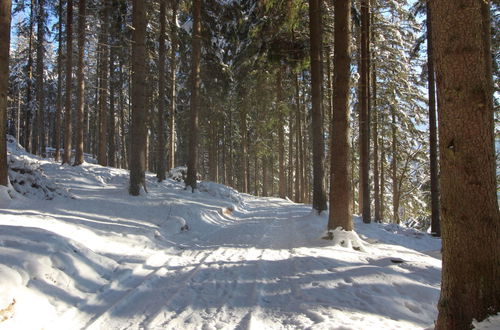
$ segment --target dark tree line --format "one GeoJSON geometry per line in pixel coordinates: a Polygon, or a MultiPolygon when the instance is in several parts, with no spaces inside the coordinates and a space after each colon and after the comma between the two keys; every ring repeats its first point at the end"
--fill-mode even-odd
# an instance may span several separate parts
{"type": "Polygon", "coordinates": [[[172,167],[187,164],[186,185],[194,191],[199,178],[217,181],[257,195],[287,197],[310,204],[319,214],[330,205],[328,229],[353,230],[352,215],[357,209],[365,222],[371,222],[373,205],[375,221],[429,220],[434,234],[443,236],[443,278],[437,325],[438,329],[468,329],[473,318],[480,320],[500,310],[500,217],[498,209],[494,138],[495,110],[492,78],[498,83],[498,6],[487,1],[419,1],[412,9],[405,0],[385,1],[261,1],[154,1],[80,0],[76,1],[20,0],[0,2],[0,152],[0,184],[8,185],[6,133],[14,134],[29,152],[58,161],[62,150],[62,164],[82,165],[86,154],[102,165],[130,168],[130,194],[137,195],[146,188],[145,171],[154,171],[161,182],[172,167]],[[12,9],[15,14],[24,13],[15,26],[17,40],[9,52],[12,9]],[[418,36],[423,27],[414,16],[425,13],[425,37],[418,36]],[[427,40],[426,55],[414,48],[427,40]],[[48,28],[49,14],[58,23],[48,28]],[[57,49],[52,48],[51,40],[57,40],[57,49]],[[427,84],[428,95],[421,94],[427,84]]]}

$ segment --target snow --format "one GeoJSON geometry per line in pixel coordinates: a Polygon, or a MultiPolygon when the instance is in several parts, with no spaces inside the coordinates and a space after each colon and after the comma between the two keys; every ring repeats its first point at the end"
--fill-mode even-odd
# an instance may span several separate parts
{"type": "Polygon", "coordinates": [[[440,240],[413,229],[387,224],[363,224],[358,217],[354,220],[356,232],[333,231],[333,240],[322,239],[328,215],[317,216],[309,206],[277,198],[262,198],[240,193],[233,189],[213,182],[202,182],[194,193],[184,189],[184,183],[171,179],[158,183],[154,174],[146,174],[148,192],[134,198],[128,194],[128,171],[87,163],[77,167],[58,164],[29,155],[12,141],[9,145],[9,158],[22,168],[30,169],[31,173],[11,173],[16,179],[35,178],[37,184],[19,188],[21,192],[14,192],[15,185],[0,190],[0,329],[298,329],[417,329],[432,327],[437,315],[436,304],[439,296],[441,263],[439,258],[440,240]],[[190,230],[180,230],[187,225],[190,230]]]}

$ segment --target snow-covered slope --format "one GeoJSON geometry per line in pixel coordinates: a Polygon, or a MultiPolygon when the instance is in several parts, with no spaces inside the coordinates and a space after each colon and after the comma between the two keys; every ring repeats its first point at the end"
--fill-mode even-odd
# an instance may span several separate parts
{"type": "MultiPolygon", "coordinates": [[[[21,189],[24,195],[3,189],[0,198],[0,329],[304,329],[415,329],[431,327],[437,315],[436,306],[439,293],[441,262],[439,258],[440,241],[416,230],[385,224],[364,224],[357,218],[354,223],[364,249],[345,248],[322,238],[328,217],[313,215],[309,206],[274,198],[258,198],[215,183],[203,182],[196,193],[184,189],[182,183],[169,179],[159,184],[153,174],[147,174],[148,193],[137,197],[128,196],[128,172],[86,163],[80,167],[64,166],[33,157],[11,143],[9,149],[16,164],[27,162],[38,184],[21,189]],[[52,194],[42,194],[43,186],[50,186],[52,194]]],[[[22,179],[19,171],[15,176],[22,179]]]]}

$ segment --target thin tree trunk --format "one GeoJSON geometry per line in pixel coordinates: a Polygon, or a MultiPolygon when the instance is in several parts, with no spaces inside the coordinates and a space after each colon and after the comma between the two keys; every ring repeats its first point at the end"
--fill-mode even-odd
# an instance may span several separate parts
{"type": "MultiPolygon", "coordinates": [[[[121,141],[121,160],[122,168],[129,168],[128,156],[127,149],[128,151],[128,146],[126,138],[125,129],[126,125],[125,106],[124,96],[122,91],[120,91],[120,127],[121,135],[120,133],[121,141]]],[[[120,60],[119,67],[119,78],[120,82],[119,85],[122,86],[124,85],[124,81],[123,64],[122,60],[120,60]]]]}
{"type": "Polygon", "coordinates": [[[32,102],[32,89],[33,67],[33,34],[34,26],[35,4],[35,0],[31,0],[30,13],[29,33],[28,52],[27,74],[28,78],[26,89],[26,105],[25,116],[24,139],[24,146],[27,151],[32,151],[31,137],[32,123],[32,109],[33,111],[32,102]]]}
{"type": "Polygon", "coordinates": [[[398,155],[397,154],[398,150],[397,145],[397,136],[396,117],[394,105],[391,108],[391,119],[392,141],[392,153],[391,157],[392,157],[391,163],[392,179],[392,194],[393,218],[393,222],[398,224],[400,223],[399,212],[399,196],[397,174],[397,159],[398,155]]]}
{"type": "Polygon", "coordinates": [[[427,16],[426,22],[427,26],[427,65],[428,73],[429,121],[430,172],[431,196],[431,231],[434,236],[441,236],[439,213],[439,189],[438,166],[438,160],[437,156],[438,148],[437,134],[436,103],[434,58],[432,40],[432,26],[431,9],[428,0],[426,4],[427,16]]]}
{"type": "Polygon", "coordinates": [[[379,114],[379,110],[377,107],[377,86],[375,64],[374,62],[373,65],[372,77],[373,103],[372,113],[373,119],[373,157],[374,189],[374,222],[381,222],[381,218],[380,185],[379,160],[379,144],[378,127],[380,115],[379,114]]]}
{"type": "Polygon", "coordinates": [[[63,22],[63,1],[59,0],[58,11],[59,22],[58,23],[58,39],[57,62],[57,99],[56,103],[55,126],[55,151],[54,158],[55,162],[59,162],[60,158],[61,139],[61,135],[62,99],[62,58],[63,40],[62,36],[63,32],[62,28],[63,22]]]}
{"type": "Polygon", "coordinates": [[[199,115],[200,93],[200,69],[201,47],[201,0],[193,0],[192,12],[193,18],[192,38],[191,85],[191,97],[190,122],[189,149],[187,169],[187,176],[185,181],[186,187],[190,186],[193,192],[196,188],[197,184],[197,177],[198,142],[199,126],[198,119],[199,115]]]}
{"type": "Polygon", "coordinates": [[[158,74],[158,132],[157,155],[157,178],[160,183],[166,178],[165,140],[165,113],[166,109],[165,96],[165,62],[166,58],[165,53],[166,15],[166,0],[160,0],[160,26],[159,41],[158,74]]]}
{"type": "Polygon", "coordinates": [[[2,77],[0,80],[0,185],[8,186],[9,182],[8,175],[7,150],[6,136],[7,118],[8,90],[9,64],[10,35],[11,13],[11,0],[2,0],[0,4],[0,43],[2,46],[0,49],[0,77],[2,77]]]}
{"type": "Polygon", "coordinates": [[[283,100],[283,94],[282,79],[283,67],[281,63],[277,71],[276,84],[276,91],[278,119],[278,150],[279,184],[279,198],[285,198],[286,196],[285,169],[284,160],[285,147],[284,149],[284,124],[282,104],[283,100]]]}
{"type": "Polygon", "coordinates": [[[177,41],[177,12],[178,0],[172,0],[172,18],[170,26],[171,34],[171,42],[170,65],[170,103],[169,129],[168,150],[168,156],[167,171],[175,167],[175,129],[176,107],[176,63],[177,41]]]}
{"type": "Polygon", "coordinates": [[[99,132],[98,163],[103,166],[108,166],[108,137],[108,116],[109,116],[107,103],[108,99],[109,54],[109,0],[104,0],[102,9],[101,10],[101,24],[99,38],[99,47],[100,49],[99,54],[100,58],[99,67],[100,86],[99,91],[99,132]]]}
{"type": "Polygon", "coordinates": [[[330,208],[328,225],[328,229],[332,230],[340,227],[347,231],[352,231],[351,170],[349,165],[350,155],[349,128],[349,95],[350,65],[351,61],[350,52],[350,0],[334,2],[335,19],[334,28],[335,32],[334,63],[334,109],[332,121],[332,129],[335,135],[331,137],[331,173],[330,196],[330,208]]]}
{"type": "Polygon", "coordinates": [[[70,164],[71,160],[72,136],[72,106],[71,102],[72,82],[72,64],[73,42],[73,37],[72,39],[73,31],[73,0],[68,0],[67,4],[66,37],[66,80],[65,103],[65,123],[64,146],[64,150],[62,164],[70,164]]]}
{"type": "Polygon", "coordinates": [[[74,165],[81,165],[84,161],[84,107],[85,109],[84,96],[85,85],[84,78],[84,60],[85,42],[86,8],[86,0],[79,0],[78,29],[78,57],[77,80],[77,104],[76,108],[77,110],[76,145],[76,150],[74,165]]]}
{"type": "Polygon", "coordinates": [[[472,320],[482,321],[488,316],[500,313],[500,222],[500,215],[497,197],[495,160],[492,75],[490,40],[490,14],[489,1],[466,1],[443,0],[430,2],[433,46],[435,58],[438,96],[441,209],[440,208],[443,250],[443,264],[441,294],[438,305],[439,313],[435,329],[471,329],[472,320]]]}
{"type": "Polygon", "coordinates": [[[301,129],[300,100],[300,96],[299,79],[298,74],[294,74],[295,90],[296,119],[296,125],[295,129],[296,133],[296,147],[297,149],[295,163],[296,174],[295,189],[295,201],[299,203],[303,201],[302,196],[303,183],[302,180],[303,176],[302,169],[302,138],[301,129]]]}
{"type": "Polygon", "coordinates": [[[369,30],[370,8],[369,0],[361,0],[361,64],[360,77],[361,93],[360,97],[361,101],[360,114],[360,142],[361,146],[360,151],[360,164],[362,173],[360,186],[362,187],[362,217],[364,223],[371,223],[371,210],[369,176],[370,155],[369,122],[369,92],[370,88],[369,57],[369,30]]]}
{"type": "Polygon", "coordinates": [[[320,0],[309,0],[309,20],[310,42],[311,75],[312,103],[312,137],[313,163],[313,208],[318,214],[327,209],[326,197],[324,187],[324,168],[323,164],[324,160],[324,142],[323,131],[322,108],[322,99],[321,90],[322,86],[321,53],[322,27],[320,0]]]}
{"type": "Polygon", "coordinates": [[[37,42],[36,75],[36,96],[37,102],[33,138],[33,154],[45,156],[45,150],[42,149],[45,133],[43,128],[45,120],[45,104],[44,81],[44,29],[45,25],[44,0],[38,0],[37,25],[37,42]]]}
{"type": "MultiPolygon", "coordinates": [[[[108,128],[108,166],[112,167],[116,167],[116,130],[115,107],[116,103],[115,101],[116,81],[115,77],[116,77],[115,69],[116,47],[114,40],[113,40],[110,47],[109,70],[109,105],[108,128]]],[[[110,31],[110,37],[115,38],[116,36],[114,27],[111,24],[110,31]]]]}
{"type": "Polygon", "coordinates": [[[380,218],[382,222],[384,218],[385,208],[385,198],[384,194],[385,190],[385,148],[384,144],[383,133],[384,132],[382,129],[382,135],[380,139],[379,146],[381,150],[380,163],[380,218]]]}
{"type": "Polygon", "coordinates": [[[263,156],[262,161],[262,169],[263,173],[262,178],[262,196],[267,197],[268,195],[268,173],[267,168],[268,158],[267,156],[263,156]]]}
{"type": "Polygon", "coordinates": [[[247,134],[248,136],[247,127],[247,110],[244,98],[245,92],[240,85],[239,96],[241,103],[239,107],[240,121],[241,139],[242,143],[241,158],[242,165],[241,166],[241,174],[240,174],[242,182],[241,188],[244,193],[249,193],[248,184],[249,184],[247,176],[248,172],[247,162],[248,160],[248,141],[247,134]]]}

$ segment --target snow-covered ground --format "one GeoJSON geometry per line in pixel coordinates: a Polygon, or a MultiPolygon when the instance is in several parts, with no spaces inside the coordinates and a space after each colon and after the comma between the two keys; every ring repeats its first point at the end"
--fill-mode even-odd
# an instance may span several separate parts
{"type": "Polygon", "coordinates": [[[440,240],[415,230],[388,224],[364,224],[355,218],[355,227],[362,244],[361,248],[342,247],[322,238],[328,216],[314,216],[309,205],[297,204],[282,199],[253,197],[215,183],[201,182],[199,191],[184,190],[183,184],[171,179],[158,184],[153,174],[147,174],[148,193],[135,198],[128,194],[128,171],[87,164],[78,167],[64,166],[28,155],[12,141],[9,145],[13,167],[30,169],[12,173],[23,195],[2,189],[0,193],[0,329],[353,329],[413,329],[432,328],[437,315],[436,305],[439,294],[441,263],[439,258],[440,240]]]}

